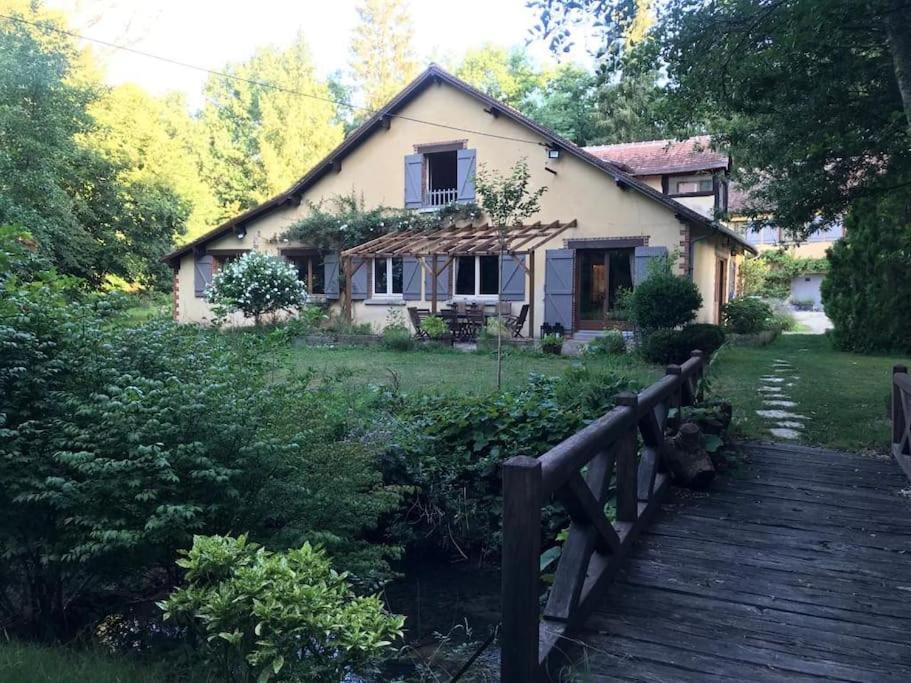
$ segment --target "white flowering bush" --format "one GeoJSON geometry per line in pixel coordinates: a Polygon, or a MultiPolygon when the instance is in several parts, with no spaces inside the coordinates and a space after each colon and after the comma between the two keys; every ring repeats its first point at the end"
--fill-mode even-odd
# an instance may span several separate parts
{"type": "Polygon", "coordinates": [[[250,251],[238,259],[228,263],[215,274],[206,292],[207,299],[212,305],[217,316],[222,317],[230,312],[239,311],[246,317],[254,319],[258,326],[263,316],[281,311],[289,311],[306,303],[308,296],[304,283],[299,280],[295,267],[284,259],[256,251],[250,251]]]}

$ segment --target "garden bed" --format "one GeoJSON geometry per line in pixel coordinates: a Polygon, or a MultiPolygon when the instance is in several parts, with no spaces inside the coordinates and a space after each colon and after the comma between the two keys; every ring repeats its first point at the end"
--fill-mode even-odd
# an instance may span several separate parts
{"type": "Polygon", "coordinates": [[[324,346],[335,346],[368,347],[379,346],[382,342],[382,337],[378,335],[327,334],[312,334],[295,337],[292,341],[293,347],[324,346]]]}
{"type": "MultiPolygon", "coordinates": [[[[510,350],[525,349],[533,349],[536,343],[534,339],[520,338],[504,338],[502,340],[502,348],[510,350]]],[[[494,352],[497,350],[497,338],[482,338],[477,339],[477,351],[494,352]]]]}

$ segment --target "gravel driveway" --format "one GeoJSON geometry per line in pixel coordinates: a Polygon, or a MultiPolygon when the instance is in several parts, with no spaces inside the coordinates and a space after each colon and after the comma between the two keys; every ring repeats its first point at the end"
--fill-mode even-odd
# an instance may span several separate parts
{"type": "Polygon", "coordinates": [[[823,311],[807,311],[795,310],[791,312],[797,322],[809,328],[809,330],[803,330],[796,333],[804,334],[822,334],[827,330],[832,328],[832,324],[823,311]]]}

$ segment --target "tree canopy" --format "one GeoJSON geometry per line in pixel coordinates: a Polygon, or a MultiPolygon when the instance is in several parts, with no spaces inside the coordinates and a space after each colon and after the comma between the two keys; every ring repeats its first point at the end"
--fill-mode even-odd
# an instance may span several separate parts
{"type": "MultiPolygon", "coordinates": [[[[652,44],[656,67],[666,70],[666,114],[669,127],[680,135],[699,129],[712,133],[717,144],[730,149],[741,172],[739,180],[750,191],[750,212],[759,218],[774,210],[776,222],[800,237],[839,219],[856,199],[889,191],[911,164],[908,97],[911,68],[911,7],[902,0],[873,0],[860,7],[852,0],[725,0],[709,3],[698,0],[672,0],[662,5],[657,23],[644,42],[652,44]]],[[[626,35],[644,8],[631,0],[536,1],[541,21],[537,31],[556,50],[565,49],[585,24],[602,32],[602,56],[617,44],[617,35],[626,35]]],[[[605,58],[605,68],[617,66],[605,58]]]]}

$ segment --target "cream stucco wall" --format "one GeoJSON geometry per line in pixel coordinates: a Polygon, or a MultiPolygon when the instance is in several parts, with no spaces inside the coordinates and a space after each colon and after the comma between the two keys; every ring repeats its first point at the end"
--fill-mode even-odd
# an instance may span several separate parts
{"type": "MultiPolygon", "coordinates": [[[[537,251],[535,294],[536,326],[543,322],[545,249],[562,247],[567,239],[646,236],[649,246],[664,246],[670,251],[679,249],[685,228],[674,216],[674,212],[633,190],[621,190],[607,174],[581,160],[564,153],[559,160],[547,160],[544,139],[513,121],[486,113],[481,102],[445,84],[431,86],[399,113],[404,116],[475,131],[464,133],[394,117],[388,130],[379,130],[342,160],[340,172],[326,175],[307,191],[300,206],[286,206],[247,224],[247,235],[241,240],[229,233],[205,245],[207,249],[258,249],[274,253],[286,245],[275,241],[290,224],[307,214],[309,201],[315,203],[340,195],[355,193],[368,206],[403,207],[404,156],[414,152],[414,145],[464,139],[468,148],[477,149],[477,165],[498,171],[507,171],[522,158],[528,159],[532,187],[547,186],[539,213],[528,222],[577,221],[577,225],[537,251]],[[486,133],[500,137],[490,137],[476,133],[486,133]]],[[[188,253],[180,260],[178,318],[183,321],[206,321],[212,317],[206,302],[194,296],[193,255],[188,253]]],[[[379,327],[388,315],[388,307],[355,302],[352,312],[356,322],[369,322],[379,327]]],[[[705,298],[711,298],[712,284],[700,274],[698,282],[705,298]]],[[[426,299],[415,305],[427,305],[426,299]]]]}

